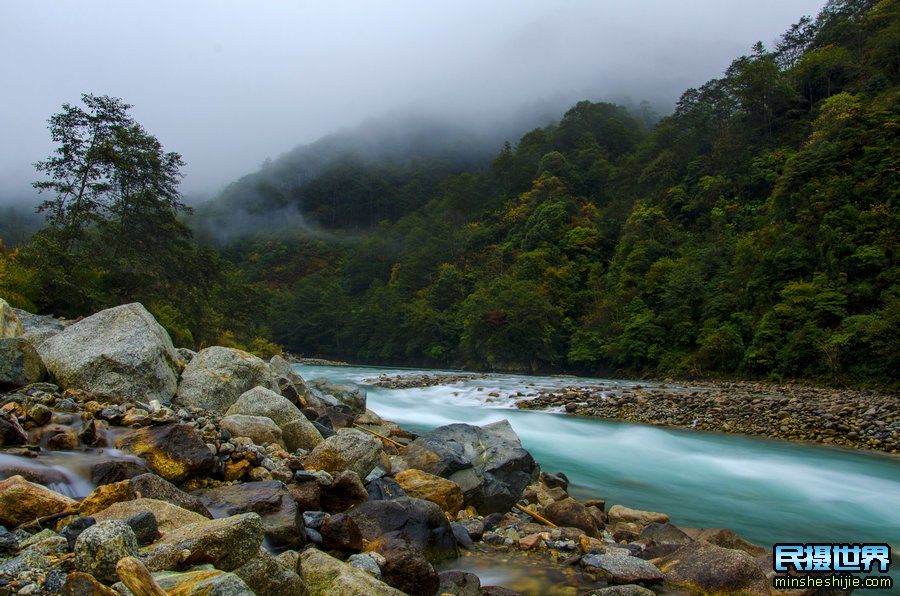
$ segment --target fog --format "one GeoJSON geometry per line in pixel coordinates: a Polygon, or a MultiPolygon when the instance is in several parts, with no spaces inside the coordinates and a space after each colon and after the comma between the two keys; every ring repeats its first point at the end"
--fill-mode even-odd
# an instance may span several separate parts
{"type": "Polygon", "coordinates": [[[780,33],[805,14],[816,15],[825,0],[635,0],[631,2],[592,0],[562,2],[523,0],[428,2],[401,0],[389,2],[347,1],[116,1],[6,0],[0,17],[0,54],[5,58],[0,74],[0,201],[32,196],[33,164],[53,150],[45,120],[66,102],[75,103],[83,92],[117,96],[134,105],[132,115],[169,150],[181,153],[187,163],[182,189],[187,194],[208,195],[293,147],[387,113],[431,114],[488,127],[515,114],[564,109],[578,99],[650,101],[658,110],[669,110],[682,91],[721,74],[733,58],[746,53],[757,39],[771,46],[780,33]]]}

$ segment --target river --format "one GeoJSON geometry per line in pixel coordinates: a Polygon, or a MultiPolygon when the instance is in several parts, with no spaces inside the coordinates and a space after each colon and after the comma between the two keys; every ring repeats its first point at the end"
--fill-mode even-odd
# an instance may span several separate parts
{"type": "Polygon", "coordinates": [[[609,506],[618,503],[631,507],[668,513],[675,525],[694,527],[726,527],[769,549],[777,542],[889,543],[894,553],[900,552],[900,456],[736,435],[667,428],[516,409],[508,394],[569,385],[630,384],[618,381],[509,375],[493,375],[447,385],[408,389],[386,389],[367,385],[366,381],[380,375],[413,374],[437,371],[360,367],[296,366],[299,373],[308,379],[324,376],[335,382],[355,382],[368,389],[368,407],[381,416],[419,433],[454,421],[480,425],[507,418],[544,471],[563,471],[571,480],[570,493],[577,498],[603,498],[609,506]]]}

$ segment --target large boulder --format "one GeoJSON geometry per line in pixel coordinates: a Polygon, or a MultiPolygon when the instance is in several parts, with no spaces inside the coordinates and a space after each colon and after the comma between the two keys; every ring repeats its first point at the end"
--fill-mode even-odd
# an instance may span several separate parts
{"type": "Polygon", "coordinates": [[[151,571],[171,568],[174,563],[181,563],[189,565],[210,563],[220,570],[229,571],[236,569],[256,557],[262,544],[264,536],[263,527],[259,516],[254,513],[246,513],[230,517],[187,524],[166,534],[154,544],[142,550],[142,558],[151,571]]]}
{"type": "Polygon", "coordinates": [[[261,386],[271,389],[277,389],[277,385],[265,362],[257,357],[240,350],[218,346],[214,346],[200,351],[183,370],[177,391],[176,402],[181,405],[213,410],[223,413],[244,393],[257,386],[261,386]]]}
{"type": "Polygon", "coordinates": [[[311,596],[331,596],[338,594],[345,596],[404,596],[404,593],[376,579],[364,571],[353,567],[336,559],[321,551],[314,549],[308,549],[301,554],[301,575],[311,596]]]}
{"type": "Polygon", "coordinates": [[[225,515],[233,515],[252,512],[259,515],[266,536],[278,546],[301,547],[305,544],[305,531],[302,514],[287,488],[279,480],[250,482],[207,489],[200,489],[193,492],[209,510],[220,512],[225,515]]]}
{"type": "Polygon", "coordinates": [[[728,549],[705,542],[699,541],[684,546],[657,562],[657,566],[665,575],[668,583],[679,587],[683,587],[698,593],[768,593],[766,576],[752,556],[743,551],[728,549]]]}
{"type": "Polygon", "coordinates": [[[414,497],[430,501],[440,506],[442,510],[453,516],[457,514],[462,507],[463,499],[461,488],[454,482],[438,476],[414,469],[408,469],[394,476],[396,481],[408,496],[414,497]]]}
{"type": "Polygon", "coordinates": [[[530,453],[522,447],[518,437],[507,421],[502,421],[481,427],[458,423],[440,427],[416,439],[404,451],[402,455],[409,468],[417,469],[452,480],[462,488],[465,506],[473,505],[482,515],[509,511],[522,496],[524,489],[537,478],[540,470],[530,453]]]}
{"type": "Polygon", "coordinates": [[[264,445],[268,443],[279,444],[283,449],[285,446],[281,429],[268,417],[237,414],[224,417],[220,422],[220,427],[235,437],[248,437],[257,445],[264,445]]]}
{"type": "Polygon", "coordinates": [[[271,419],[280,429],[287,450],[294,451],[299,448],[307,450],[313,449],[323,441],[322,436],[312,423],[307,419],[301,411],[288,400],[275,392],[264,387],[257,386],[241,394],[227,410],[227,416],[259,416],[271,419]]]}
{"type": "Polygon", "coordinates": [[[366,478],[369,474],[381,460],[382,446],[380,440],[371,435],[357,429],[341,429],[338,433],[326,439],[315,448],[305,461],[306,468],[316,470],[323,470],[333,474],[346,470],[351,470],[357,473],[360,478],[366,478]]]}
{"type": "Polygon", "coordinates": [[[106,521],[87,528],[77,538],[75,544],[75,566],[82,572],[89,573],[101,581],[109,583],[117,581],[116,565],[120,559],[130,556],[137,556],[138,550],[137,540],[133,531],[129,525],[122,521],[106,521]]]}
{"type": "Polygon", "coordinates": [[[178,376],[178,356],[166,331],[141,304],[135,303],[107,309],[75,323],[37,346],[44,363],[57,384],[64,388],[76,388],[91,392],[99,401],[148,403],[152,400],[169,401],[175,393],[178,376]]]}
{"type": "Polygon", "coordinates": [[[0,297],[0,338],[11,337],[21,337],[24,332],[23,327],[14,309],[4,300],[0,297]]]}
{"type": "Polygon", "coordinates": [[[36,315],[20,309],[13,309],[21,322],[24,332],[22,336],[35,346],[39,346],[44,341],[58,334],[67,328],[70,322],[64,322],[51,316],[36,315]]]}
{"type": "Polygon", "coordinates": [[[0,482],[0,524],[9,527],[15,527],[39,518],[55,514],[67,510],[77,508],[78,503],[72,499],[42,486],[28,481],[21,476],[16,475],[0,482]]]}
{"type": "Polygon", "coordinates": [[[289,362],[279,355],[271,357],[269,364],[269,368],[272,374],[278,379],[282,379],[289,383],[292,390],[292,395],[288,395],[280,381],[279,386],[283,395],[291,399],[292,403],[296,400],[299,406],[306,407],[310,405],[311,392],[302,376],[295,371],[289,362]]]}
{"type": "Polygon", "coordinates": [[[41,381],[46,376],[46,369],[40,356],[32,344],[23,337],[2,337],[0,341],[0,388],[4,385],[18,387],[41,381]]]}
{"type": "Polygon", "coordinates": [[[215,459],[198,432],[192,427],[182,424],[169,424],[135,430],[121,436],[116,442],[116,447],[125,452],[143,458],[155,473],[172,482],[179,483],[194,477],[207,475],[212,469],[215,459]]]}
{"type": "Polygon", "coordinates": [[[370,542],[387,537],[400,538],[408,542],[431,561],[439,561],[457,556],[456,539],[448,521],[440,507],[429,501],[408,497],[401,497],[393,500],[369,501],[350,509],[347,513],[356,523],[360,530],[364,539],[370,542]]]}
{"type": "Polygon", "coordinates": [[[363,414],[366,410],[367,395],[365,390],[354,384],[334,384],[325,378],[319,378],[311,381],[307,384],[311,395],[308,398],[310,406],[317,410],[321,410],[340,405],[348,407],[355,416],[363,414]]]}

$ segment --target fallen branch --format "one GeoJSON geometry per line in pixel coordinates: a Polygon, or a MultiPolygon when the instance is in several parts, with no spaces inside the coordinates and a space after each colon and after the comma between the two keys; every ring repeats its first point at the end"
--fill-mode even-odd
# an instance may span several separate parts
{"type": "Polygon", "coordinates": [[[129,590],[136,596],[166,596],[166,592],[161,588],[141,561],[133,557],[124,557],[116,564],[116,571],[119,577],[129,590]]]}
{"type": "Polygon", "coordinates": [[[78,510],[64,510],[64,511],[38,518],[20,525],[16,529],[28,530],[33,527],[42,528],[45,523],[54,522],[67,517],[78,515],[78,510]]]}
{"type": "Polygon", "coordinates": [[[518,504],[515,504],[514,507],[540,522],[548,526],[553,528],[557,528],[558,526],[535,512],[524,507],[518,504]]]}
{"type": "Polygon", "coordinates": [[[394,440],[373,431],[353,422],[353,426],[371,434],[382,440],[390,443],[399,449],[401,449],[406,446],[394,440]]]}

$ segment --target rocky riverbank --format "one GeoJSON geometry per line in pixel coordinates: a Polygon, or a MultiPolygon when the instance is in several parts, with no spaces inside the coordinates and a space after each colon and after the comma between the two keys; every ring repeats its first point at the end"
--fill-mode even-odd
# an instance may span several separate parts
{"type": "Polygon", "coordinates": [[[569,496],[566,475],[543,473],[506,421],[481,427],[453,423],[417,437],[367,409],[364,389],[302,378],[279,356],[267,362],[237,350],[213,346],[197,353],[175,349],[166,333],[140,304],[116,307],[70,325],[18,314],[0,302],[2,320],[0,396],[0,594],[16,594],[349,595],[515,594],[508,588],[484,585],[471,573],[435,570],[461,553],[515,553],[561,569],[575,580],[559,587],[571,594],[639,594],[699,592],[770,594],[771,555],[725,529],[697,530],[672,526],[666,514],[634,510],[595,499],[579,502],[569,496]],[[54,457],[91,464],[79,484],[54,457]]]}
{"type": "Polygon", "coordinates": [[[808,441],[896,453],[900,450],[900,395],[863,390],[843,390],[744,382],[726,382],[694,387],[666,386],[632,386],[602,385],[590,387],[567,386],[554,391],[539,391],[517,401],[517,408],[538,410],[557,409],[570,414],[710,431],[738,433],[789,440],[808,441]]]}
{"type": "Polygon", "coordinates": [[[413,373],[389,375],[385,374],[364,380],[364,384],[371,386],[392,389],[399,389],[422,388],[443,385],[449,385],[484,378],[484,374],[468,373],[447,373],[438,372],[434,373],[413,373]]]}

